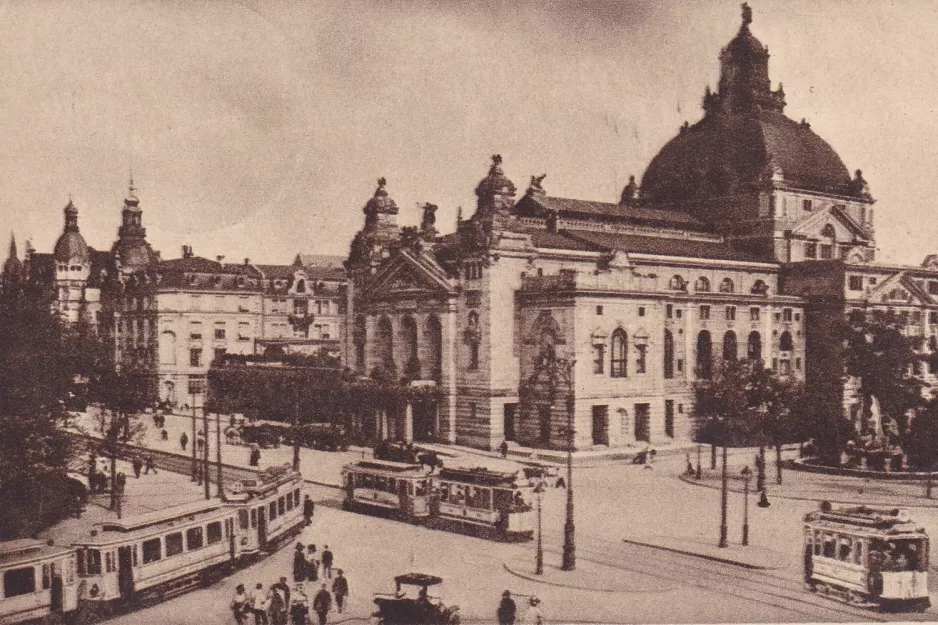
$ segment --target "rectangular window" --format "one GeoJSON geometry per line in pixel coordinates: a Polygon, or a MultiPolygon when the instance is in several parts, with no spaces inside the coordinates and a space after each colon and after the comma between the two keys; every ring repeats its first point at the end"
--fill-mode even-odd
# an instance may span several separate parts
{"type": "Polygon", "coordinates": [[[796,370],[800,371],[801,369],[801,358],[796,358],[795,361],[795,366],[796,370]]]}
{"type": "Polygon", "coordinates": [[[759,321],[760,319],[760,308],[756,307],[751,307],[750,310],[750,317],[751,321],[759,321]]]}
{"type": "Polygon", "coordinates": [[[192,348],[190,351],[190,367],[202,367],[202,349],[196,348],[192,348]]]}
{"type": "Polygon", "coordinates": [[[782,320],[785,322],[791,322],[793,319],[793,310],[789,308],[784,308],[782,312],[782,320]]]}
{"type": "Polygon", "coordinates": [[[224,340],[226,337],[226,331],[224,327],[216,327],[214,331],[214,338],[217,340],[224,340]]]}
{"type": "Polygon", "coordinates": [[[293,301],[293,306],[294,314],[298,316],[302,316],[308,314],[308,300],[297,299],[293,301]]]}
{"type": "Polygon", "coordinates": [[[736,306],[727,306],[725,310],[725,317],[727,321],[731,321],[735,320],[736,306]]]}
{"type": "Polygon", "coordinates": [[[938,325],[938,312],[932,311],[930,311],[928,317],[930,326],[931,325],[938,325]]]}
{"type": "Polygon", "coordinates": [[[109,552],[105,552],[105,571],[108,573],[112,573],[115,571],[115,567],[114,556],[113,552],[107,551],[109,552]]]}
{"type": "Polygon", "coordinates": [[[675,316],[677,319],[681,319],[682,317],[682,310],[680,309],[676,309],[675,312],[675,316]]]}
{"type": "Polygon", "coordinates": [[[804,243],[804,254],[805,258],[809,258],[813,259],[817,258],[817,243],[804,243]]]}
{"type": "Polygon", "coordinates": [[[277,505],[276,501],[272,501],[269,505],[269,509],[268,518],[272,521],[277,515],[277,505]]]}
{"type": "Polygon", "coordinates": [[[674,312],[672,304],[667,304],[666,307],[666,318],[670,320],[673,316],[673,312],[674,312]]]}
{"type": "Polygon", "coordinates": [[[285,512],[285,497],[281,496],[278,500],[277,504],[277,508],[278,516],[284,514],[285,512]]]}
{"type": "Polygon", "coordinates": [[[643,317],[645,316],[646,308],[644,307],[639,307],[638,310],[638,316],[643,317]]]}
{"type": "Polygon", "coordinates": [[[603,315],[603,310],[604,310],[602,305],[597,305],[596,308],[596,315],[601,316],[603,315]]]}
{"type": "Polygon", "coordinates": [[[605,344],[593,345],[593,370],[594,374],[600,375],[604,373],[605,351],[605,344]]]}
{"type": "Polygon", "coordinates": [[[207,525],[207,542],[209,545],[221,542],[222,538],[222,528],[220,522],[212,522],[207,525]]]}
{"type": "Polygon", "coordinates": [[[258,524],[257,509],[251,509],[250,514],[250,527],[253,529],[257,528],[258,524]]]}
{"type": "Polygon", "coordinates": [[[240,529],[247,530],[249,527],[249,516],[248,511],[243,509],[239,509],[238,513],[239,521],[239,525],[240,529]]]}
{"type": "Polygon", "coordinates": [[[94,549],[92,549],[87,551],[87,571],[88,575],[100,575],[102,571],[101,556],[101,551],[94,549]]]}
{"type": "Polygon", "coordinates": [[[50,563],[46,563],[42,565],[41,569],[42,579],[42,589],[47,590],[51,587],[51,577],[52,573],[50,569],[50,563]]]}
{"type": "Polygon", "coordinates": [[[204,539],[203,530],[201,526],[197,527],[191,528],[186,531],[186,541],[187,549],[191,551],[200,548],[204,545],[204,539]]]}
{"type": "Polygon", "coordinates": [[[203,335],[199,332],[191,332],[190,335],[190,340],[201,340],[203,335]]]}
{"type": "Polygon", "coordinates": [[[294,503],[293,494],[292,492],[287,494],[286,499],[286,510],[289,511],[293,509],[294,507],[294,503]]]}
{"type": "Polygon", "coordinates": [[[863,276],[858,276],[852,275],[848,277],[848,286],[849,290],[854,291],[863,291],[863,276]]]}
{"type": "Polygon", "coordinates": [[[699,308],[699,319],[704,320],[710,320],[710,305],[701,305],[699,308]]]}
{"type": "Polygon", "coordinates": [[[822,244],[820,247],[820,255],[821,259],[833,259],[833,250],[832,245],[828,244],[822,244]]]}
{"type": "Polygon", "coordinates": [[[813,203],[811,199],[806,199],[802,201],[803,210],[806,211],[811,211],[813,207],[813,203]]]}
{"type": "Polygon", "coordinates": [[[683,373],[684,368],[684,364],[683,359],[679,359],[676,361],[677,367],[677,372],[679,373],[683,373]]]}
{"type": "Polygon", "coordinates": [[[181,532],[176,532],[167,535],[165,539],[166,558],[183,553],[183,537],[181,532]]]}
{"type": "Polygon", "coordinates": [[[4,598],[9,598],[29,594],[36,592],[35,568],[31,566],[17,569],[11,569],[4,572],[4,598]]]}
{"type": "Polygon", "coordinates": [[[162,557],[162,550],[160,537],[142,542],[143,564],[159,561],[162,557]]]}
{"type": "Polygon", "coordinates": [[[223,359],[226,354],[226,347],[214,348],[214,361],[219,362],[223,359]]]}
{"type": "Polygon", "coordinates": [[[641,344],[636,345],[637,354],[636,367],[636,373],[642,374],[646,372],[647,358],[647,345],[641,344]]]}

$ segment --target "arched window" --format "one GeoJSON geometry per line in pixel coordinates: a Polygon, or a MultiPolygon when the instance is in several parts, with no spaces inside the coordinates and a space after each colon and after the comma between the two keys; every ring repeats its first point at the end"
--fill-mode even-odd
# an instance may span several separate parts
{"type": "Polygon", "coordinates": [[[721,293],[735,293],[735,286],[733,281],[729,277],[722,280],[719,289],[721,293]]]}
{"type": "Polygon", "coordinates": [[[698,278],[695,284],[695,290],[699,292],[710,292],[711,288],[710,280],[702,276],[698,278]]]}
{"type": "Polygon", "coordinates": [[[724,362],[733,362],[737,360],[738,354],[737,338],[735,332],[731,331],[727,331],[724,336],[723,343],[723,358],[724,362]]]}
{"type": "Polygon", "coordinates": [[[628,347],[628,338],[625,330],[621,328],[617,328],[612,334],[611,345],[611,362],[610,373],[611,377],[627,377],[628,347]]]}
{"type": "Polygon", "coordinates": [[[700,378],[707,379],[712,378],[712,339],[709,331],[703,330],[698,334],[697,345],[697,364],[697,374],[700,378]]]}
{"type": "Polygon", "coordinates": [[[751,290],[751,294],[762,295],[767,295],[769,290],[768,286],[764,281],[760,279],[755,282],[751,290]]]}
{"type": "Polygon", "coordinates": [[[388,317],[381,317],[378,322],[376,343],[379,365],[385,369],[390,370],[394,370],[393,337],[393,330],[391,322],[388,317]]]}
{"type": "Polygon", "coordinates": [[[427,353],[430,366],[430,378],[440,382],[442,373],[442,326],[440,321],[437,316],[431,315],[428,319],[425,333],[427,346],[427,353]]]}
{"type": "Polygon", "coordinates": [[[161,334],[159,344],[160,360],[160,364],[167,365],[174,365],[176,362],[176,334],[170,331],[166,331],[161,334]]]}
{"type": "Polygon", "coordinates": [[[762,349],[761,336],[758,331],[752,331],[749,336],[748,341],[747,358],[751,361],[762,361],[762,349]]]}
{"type": "Polygon", "coordinates": [[[405,353],[404,371],[406,376],[411,379],[420,379],[420,366],[418,350],[418,331],[416,321],[410,316],[406,316],[402,319],[401,328],[401,332],[405,353]]]}
{"type": "Polygon", "coordinates": [[[306,284],[305,280],[301,279],[299,279],[296,284],[296,289],[294,290],[298,293],[305,293],[306,291],[306,284]]]}
{"type": "Polygon", "coordinates": [[[663,347],[664,359],[664,378],[669,379],[673,378],[674,372],[674,344],[673,335],[670,330],[664,330],[664,343],[663,347]]]}
{"type": "Polygon", "coordinates": [[[673,275],[669,281],[669,289],[673,290],[682,291],[686,291],[686,282],[682,276],[678,275],[673,275]]]}
{"type": "Polygon", "coordinates": [[[793,341],[791,333],[788,331],[784,331],[781,335],[779,341],[779,347],[780,351],[785,352],[789,352],[793,351],[793,341]]]}

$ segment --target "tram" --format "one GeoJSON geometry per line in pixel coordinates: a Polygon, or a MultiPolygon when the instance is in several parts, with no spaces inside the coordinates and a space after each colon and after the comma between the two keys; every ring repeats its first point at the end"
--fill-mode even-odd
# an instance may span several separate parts
{"type": "Polygon", "coordinates": [[[530,540],[533,536],[533,518],[532,503],[534,488],[526,482],[519,483],[517,473],[498,472],[482,468],[464,469],[444,468],[434,477],[435,507],[432,517],[434,523],[446,529],[462,529],[488,537],[512,541],[530,540]]]}
{"type": "Polygon", "coordinates": [[[804,521],[804,578],[809,590],[829,597],[862,606],[892,611],[922,611],[930,606],[928,590],[929,539],[923,527],[913,522],[906,510],[858,506],[835,508],[828,502],[822,502],[820,509],[806,515],[804,521]]]}
{"type": "Polygon", "coordinates": [[[0,575],[2,579],[2,594],[0,598],[0,624],[4,625],[40,619],[49,614],[72,612],[77,608],[78,594],[77,590],[75,553],[73,549],[35,540],[21,539],[0,543],[0,575]]]}
{"type": "Polygon", "coordinates": [[[255,479],[245,480],[232,484],[226,498],[228,505],[236,509],[238,517],[239,553],[244,556],[256,555],[262,552],[275,550],[302,530],[304,521],[302,512],[303,500],[303,476],[288,465],[277,467],[270,467],[259,473],[255,479]]]}
{"type": "Polygon", "coordinates": [[[345,494],[343,508],[347,510],[358,510],[374,512],[385,511],[395,519],[410,522],[418,522],[430,514],[430,477],[419,464],[402,463],[382,460],[364,460],[344,466],[342,472],[345,494]]]}

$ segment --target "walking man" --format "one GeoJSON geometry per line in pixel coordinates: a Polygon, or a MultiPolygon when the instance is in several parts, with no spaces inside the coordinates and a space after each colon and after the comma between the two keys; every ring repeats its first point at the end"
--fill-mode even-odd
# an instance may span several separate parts
{"type": "Polygon", "coordinates": [[[132,466],[135,477],[135,479],[139,479],[143,466],[143,462],[139,456],[140,455],[134,455],[132,462],[132,466]]]}
{"type": "Polygon", "coordinates": [[[319,564],[317,550],[315,544],[311,544],[308,546],[307,561],[307,579],[310,581],[318,581],[318,572],[319,564]]]}
{"type": "Polygon", "coordinates": [[[254,618],[254,625],[268,625],[266,609],[266,596],[263,590],[263,585],[257,582],[255,590],[251,594],[249,599],[254,618]]]}
{"type": "Polygon", "coordinates": [[[314,513],[314,503],[308,494],[304,497],[303,510],[304,518],[306,526],[312,525],[311,524],[314,513]]]}
{"type": "Polygon", "coordinates": [[[307,563],[304,552],[304,547],[302,543],[297,543],[294,555],[293,568],[293,573],[294,581],[298,583],[303,582],[307,579],[307,563]]]}
{"type": "Polygon", "coordinates": [[[509,590],[505,590],[503,593],[502,598],[497,611],[497,617],[499,625],[514,625],[515,623],[517,608],[509,590]]]}
{"type": "Polygon", "coordinates": [[[182,449],[185,453],[189,440],[187,435],[184,431],[180,437],[179,441],[182,449]]]}
{"type": "Polygon", "coordinates": [[[319,625],[326,625],[328,612],[330,611],[331,607],[332,599],[331,595],[327,589],[326,584],[322,584],[321,588],[317,593],[313,602],[313,608],[318,617],[319,625]]]}
{"type": "Polygon", "coordinates": [[[324,550],[322,554],[322,558],[323,574],[325,578],[332,579],[333,554],[326,544],[324,550]]]}
{"type": "Polygon", "coordinates": [[[344,577],[344,573],[342,569],[337,569],[337,577],[333,580],[332,591],[334,595],[338,614],[342,613],[345,600],[349,593],[347,578],[344,577]]]}
{"type": "Polygon", "coordinates": [[[507,440],[503,440],[502,444],[500,446],[500,450],[502,458],[507,458],[508,447],[507,440]]]}
{"type": "Polygon", "coordinates": [[[245,586],[242,584],[237,584],[236,591],[231,603],[231,608],[237,625],[244,625],[246,621],[247,613],[249,610],[249,599],[245,591],[245,586]]]}
{"type": "Polygon", "coordinates": [[[151,469],[155,476],[156,473],[157,475],[157,471],[155,467],[154,460],[152,453],[147,453],[145,457],[145,467],[144,474],[149,474],[151,469]]]}

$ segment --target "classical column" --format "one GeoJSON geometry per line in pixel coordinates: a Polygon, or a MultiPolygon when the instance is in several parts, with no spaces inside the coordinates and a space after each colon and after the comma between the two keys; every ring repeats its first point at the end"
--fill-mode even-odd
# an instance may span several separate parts
{"type": "Polygon", "coordinates": [[[406,405],[404,420],[404,440],[409,443],[413,441],[413,409],[412,402],[408,401],[406,405]]]}

